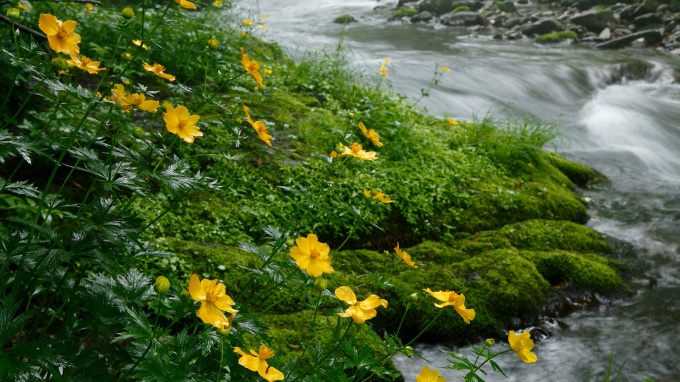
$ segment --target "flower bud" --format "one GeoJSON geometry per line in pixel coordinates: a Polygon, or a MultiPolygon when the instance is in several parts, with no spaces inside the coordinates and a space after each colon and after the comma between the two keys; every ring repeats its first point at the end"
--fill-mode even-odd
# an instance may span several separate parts
{"type": "Polygon", "coordinates": [[[295,242],[293,238],[287,238],[286,241],[286,245],[290,247],[291,247],[295,246],[295,242]]]}
{"type": "Polygon", "coordinates": [[[163,276],[158,276],[155,282],[154,287],[155,291],[159,294],[164,294],[168,292],[170,288],[170,282],[167,277],[163,276]]]}
{"type": "Polygon", "coordinates": [[[61,57],[56,57],[51,60],[51,65],[56,69],[64,69],[68,68],[68,65],[65,59],[61,57]]]}
{"type": "Polygon", "coordinates": [[[419,297],[417,292],[410,294],[409,297],[412,301],[417,301],[419,297]]]}
{"type": "Polygon", "coordinates": [[[134,17],[134,10],[130,7],[125,7],[122,11],[121,13],[123,18],[128,19],[130,19],[134,17]]]}
{"type": "Polygon", "coordinates": [[[20,16],[20,11],[18,8],[12,7],[7,10],[6,15],[11,19],[18,19],[20,16]]]}
{"type": "Polygon", "coordinates": [[[402,351],[402,353],[406,356],[410,358],[413,353],[414,353],[414,349],[410,346],[406,346],[402,351]]]}
{"type": "Polygon", "coordinates": [[[213,38],[212,38],[208,40],[208,47],[213,50],[217,50],[219,45],[219,41],[217,39],[213,38]]]}
{"type": "Polygon", "coordinates": [[[485,342],[488,346],[491,346],[495,344],[495,340],[492,338],[488,338],[490,339],[486,339],[485,342]]]}
{"type": "Polygon", "coordinates": [[[122,55],[122,59],[126,61],[131,61],[132,59],[132,55],[128,52],[124,52],[122,55]]]}
{"type": "Polygon", "coordinates": [[[327,289],[328,283],[328,282],[326,279],[322,278],[317,278],[314,283],[316,289],[321,292],[327,289]]]}
{"type": "Polygon", "coordinates": [[[181,294],[182,294],[183,297],[188,297],[186,298],[190,297],[190,293],[187,289],[183,289],[181,294]]]}
{"type": "Polygon", "coordinates": [[[223,328],[217,328],[216,331],[218,335],[225,337],[229,335],[231,330],[231,326],[227,326],[223,328]]]}

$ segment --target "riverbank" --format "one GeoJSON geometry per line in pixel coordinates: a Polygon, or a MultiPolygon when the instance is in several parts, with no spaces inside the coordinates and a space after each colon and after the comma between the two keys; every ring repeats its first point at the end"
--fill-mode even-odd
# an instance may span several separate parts
{"type": "Polygon", "coordinates": [[[377,5],[376,11],[389,15],[388,20],[392,22],[424,24],[437,28],[442,27],[459,29],[462,34],[493,36],[494,39],[509,40],[532,38],[541,43],[552,43],[566,41],[591,44],[600,49],[616,49],[631,46],[653,48],[680,55],[680,31],[676,27],[680,18],[680,2],[648,0],[643,2],[625,1],[616,3],[584,0],[553,2],[508,1],[430,0],[412,1],[400,0],[395,4],[377,5]]]}

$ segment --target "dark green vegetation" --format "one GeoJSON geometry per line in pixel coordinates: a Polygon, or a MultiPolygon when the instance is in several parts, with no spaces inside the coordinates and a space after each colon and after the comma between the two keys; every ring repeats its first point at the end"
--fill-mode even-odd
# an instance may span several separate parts
{"type": "Polygon", "coordinates": [[[554,32],[541,35],[536,37],[536,42],[541,43],[553,43],[560,42],[564,40],[577,40],[578,38],[577,34],[572,31],[557,31],[559,32],[554,32]]]}
{"type": "MultiPolygon", "coordinates": [[[[424,334],[423,339],[469,341],[494,335],[514,318],[535,320],[552,286],[601,293],[619,294],[628,290],[617,273],[618,264],[602,256],[612,251],[599,234],[579,224],[588,220],[585,206],[573,189],[604,179],[599,173],[542,150],[557,134],[553,125],[530,120],[501,121],[491,117],[452,125],[408,104],[401,95],[384,90],[382,77],[349,71],[341,54],[311,53],[296,63],[285,57],[277,45],[258,38],[259,29],[231,19],[229,13],[207,7],[192,15],[170,2],[168,7],[152,11],[136,8],[136,18],[126,21],[104,7],[88,13],[80,4],[41,4],[19,21],[35,28],[39,12],[55,12],[63,19],[78,19],[82,53],[101,62],[113,72],[107,79],[65,67],[37,45],[2,40],[3,59],[12,69],[2,73],[2,89],[18,88],[5,96],[0,157],[3,161],[0,207],[2,241],[0,282],[9,291],[1,302],[0,316],[12,325],[2,327],[1,343],[18,374],[32,370],[26,350],[42,346],[45,333],[65,340],[59,349],[36,358],[61,360],[57,355],[75,356],[77,348],[87,351],[63,362],[113,370],[116,378],[133,379],[172,369],[166,380],[181,379],[189,371],[212,378],[224,361],[235,365],[235,355],[222,356],[216,347],[224,342],[195,318],[196,303],[182,293],[192,273],[222,280],[239,308],[229,340],[255,349],[266,338],[282,363],[304,355],[286,370],[304,375],[309,365],[326,365],[310,351],[318,329],[324,344],[343,343],[344,364],[327,365],[341,372],[390,375],[390,371],[351,362],[368,356],[351,354],[354,344],[376,356],[386,351],[367,324],[357,328],[348,319],[337,325],[335,313],[347,307],[332,296],[335,288],[349,284],[360,299],[375,293],[389,301],[369,323],[379,332],[414,338],[436,315],[442,315],[424,334]],[[137,110],[127,114],[94,94],[117,82],[160,101],[183,106],[202,117],[198,125],[204,134],[189,145],[168,133],[161,112],[150,114],[137,110]],[[300,272],[289,257],[286,240],[313,233],[332,247],[333,265],[327,292],[316,291],[313,279],[300,272]],[[477,310],[477,317],[467,326],[452,308],[437,310],[423,288],[464,292],[467,307],[477,310]],[[359,142],[378,153],[378,161],[328,157],[339,143],[359,142]],[[260,89],[241,68],[240,47],[262,66],[266,88],[260,89]],[[135,267],[150,277],[165,274],[172,281],[171,299],[152,293],[148,280],[135,267]],[[249,106],[252,119],[264,121],[273,137],[271,148],[262,142],[246,120],[243,105],[249,106]],[[162,63],[178,80],[172,84],[143,70],[140,61],[162,63]],[[360,133],[359,121],[377,132],[385,146],[378,148],[360,133]],[[397,243],[412,255],[419,268],[408,268],[393,252],[397,243]],[[395,202],[386,205],[366,197],[363,190],[381,190],[395,202]],[[112,362],[101,364],[95,352],[111,346],[112,362]],[[340,325],[355,333],[352,345],[341,341],[340,325]],[[148,52],[127,42],[144,37],[148,52]],[[210,37],[221,41],[217,51],[206,47],[210,37]],[[159,249],[169,257],[153,256],[159,249]]],[[[84,366],[71,368],[63,378],[74,378],[84,366]]],[[[251,373],[233,369],[233,381],[251,373]]],[[[36,362],[42,370],[57,367],[36,362]]]]}

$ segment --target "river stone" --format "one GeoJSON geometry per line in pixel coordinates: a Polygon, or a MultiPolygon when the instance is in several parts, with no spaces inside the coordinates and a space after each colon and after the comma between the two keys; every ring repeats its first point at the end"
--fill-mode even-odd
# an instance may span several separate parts
{"type": "Polygon", "coordinates": [[[440,18],[441,23],[445,25],[452,26],[467,26],[482,25],[486,25],[486,20],[483,16],[478,13],[474,12],[459,12],[455,13],[450,13],[445,15],[440,18]]]}
{"type": "Polygon", "coordinates": [[[358,22],[357,21],[353,16],[348,14],[343,14],[345,15],[341,15],[335,18],[333,22],[335,23],[342,24],[346,24],[354,22],[358,22]]]}
{"type": "Polygon", "coordinates": [[[421,12],[425,11],[429,12],[434,15],[441,15],[450,12],[453,8],[453,0],[423,0],[418,3],[417,9],[421,12]]]}
{"type": "Polygon", "coordinates": [[[503,21],[502,26],[505,28],[511,28],[524,24],[528,21],[528,18],[524,17],[512,17],[514,18],[509,18],[503,21]]]}
{"type": "Polygon", "coordinates": [[[563,26],[558,20],[553,18],[545,19],[526,25],[522,26],[520,29],[524,34],[528,36],[545,34],[563,30],[563,26]]]}
{"type": "Polygon", "coordinates": [[[454,0],[452,3],[452,9],[450,10],[454,10],[459,7],[463,6],[467,7],[471,11],[477,11],[483,8],[484,6],[485,5],[481,2],[476,0],[454,0]]]}
{"type": "Polygon", "coordinates": [[[610,39],[612,34],[610,29],[607,27],[602,30],[598,37],[604,40],[608,40],[610,39]]]}
{"type": "Polygon", "coordinates": [[[509,0],[505,0],[507,1],[497,3],[497,7],[500,11],[508,13],[516,13],[517,9],[513,1],[509,0]]]}
{"type": "Polygon", "coordinates": [[[638,28],[648,27],[652,26],[655,27],[663,25],[663,19],[657,14],[653,13],[649,13],[637,17],[633,20],[633,24],[638,28]]]}
{"type": "Polygon", "coordinates": [[[434,17],[431,13],[427,11],[423,11],[413,16],[411,19],[412,22],[427,22],[433,19],[434,17]]]}
{"type": "Polygon", "coordinates": [[[569,21],[577,25],[583,26],[593,32],[598,33],[605,29],[609,24],[614,22],[613,13],[611,9],[598,9],[596,8],[576,15],[569,18],[569,21]]]}
{"type": "Polygon", "coordinates": [[[663,37],[659,30],[645,30],[638,32],[629,34],[625,36],[621,37],[602,43],[596,45],[595,47],[601,49],[616,49],[621,48],[627,46],[634,41],[640,38],[644,38],[646,45],[654,45],[662,41],[663,37]]]}

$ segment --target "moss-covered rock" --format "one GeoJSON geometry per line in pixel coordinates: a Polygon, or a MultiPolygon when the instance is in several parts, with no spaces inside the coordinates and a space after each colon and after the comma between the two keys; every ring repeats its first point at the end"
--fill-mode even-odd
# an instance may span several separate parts
{"type": "Polygon", "coordinates": [[[598,184],[606,182],[606,177],[602,174],[594,169],[582,164],[571,161],[555,153],[547,152],[546,157],[549,162],[556,167],[563,173],[573,182],[580,187],[584,187],[590,184],[598,184]]]}

